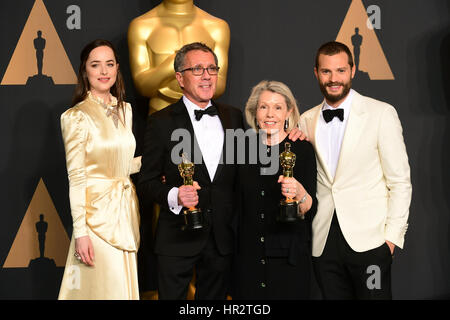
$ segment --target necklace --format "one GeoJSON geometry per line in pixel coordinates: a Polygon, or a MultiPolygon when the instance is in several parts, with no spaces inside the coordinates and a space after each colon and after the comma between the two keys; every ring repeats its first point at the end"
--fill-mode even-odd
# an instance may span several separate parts
{"type": "MultiPolygon", "coordinates": [[[[101,105],[106,111],[106,115],[107,117],[111,117],[116,128],[118,129],[118,123],[119,119],[120,121],[125,127],[125,122],[123,121],[119,115],[119,109],[117,105],[117,99],[111,95],[110,96],[110,100],[111,102],[109,104],[105,103],[102,99],[94,95],[89,91],[88,94],[90,98],[101,105]]],[[[124,113],[124,117],[125,115],[125,111],[123,111],[124,113]]]]}
{"type": "Polygon", "coordinates": [[[116,128],[117,130],[118,126],[118,122],[120,118],[121,123],[124,124],[121,119],[119,115],[119,113],[117,105],[103,105],[103,106],[106,110],[106,116],[108,117],[112,116],[111,117],[116,128]]]}

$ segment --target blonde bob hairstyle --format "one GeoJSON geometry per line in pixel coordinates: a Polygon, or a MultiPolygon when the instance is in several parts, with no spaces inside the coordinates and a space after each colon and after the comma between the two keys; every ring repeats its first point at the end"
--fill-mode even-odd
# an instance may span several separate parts
{"type": "Polygon", "coordinates": [[[259,99],[262,92],[268,91],[282,95],[285,99],[288,111],[292,110],[292,111],[288,119],[289,123],[288,129],[285,131],[289,132],[296,127],[299,121],[300,115],[298,109],[296,100],[288,86],[281,82],[264,80],[253,87],[250,96],[246,104],[245,108],[245,112],[246,120],[249,125],[250,126],[257,131],[259,130],[256,120],[256,112],[258,105],[259,99]]]}

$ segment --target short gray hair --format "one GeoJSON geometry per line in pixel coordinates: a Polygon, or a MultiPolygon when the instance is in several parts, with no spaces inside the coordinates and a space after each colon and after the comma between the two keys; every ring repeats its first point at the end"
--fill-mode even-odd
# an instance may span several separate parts
{"type": "Polygon", "coordinates": [[[191,51],[198,50],[205,52],[211,52],[214,57],[214,61],[215,59],[216,66],[218,66],[218,59],[216,55],[213,50],[206,45],[206,44],[198,42],[194,42],[194,43],[187,44],[177,51],[174,61],[174,68],[175,72],[181,72],[182,69],[183,71],[185,61],[185,57],[187,53],[191,51]]]}
{"type": "Polygon", "coordinates": [[[247,123],[254,129],[258,131],[256,123],[256,112],[260,96],[264,91],[268,91],[282,95],[285,99],[288,111],[292,109],[292,111],[289,117],[289,126],[287,130],[288,132],[297,126],[300,118],[300,114],[298,109],[296,100],[288,86],[281,82],[264,80],[252,88],[251,94],[246,104],[245,109],[245,115],[247,123]]]}

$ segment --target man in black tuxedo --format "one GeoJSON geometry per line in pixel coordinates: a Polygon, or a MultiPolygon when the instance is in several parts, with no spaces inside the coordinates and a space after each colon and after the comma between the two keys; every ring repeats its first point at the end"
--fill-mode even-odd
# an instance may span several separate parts
{"type": "Polygon", "coordinates": [[[235,212],[233,204],[237,170],[235,163],[225,163],[226,135],[224,130],[243,128],[242,114],[240,110],[230,106],[219,104],[211,100],[215,92],[219,68],[216,55],[209,47],[200,43],[194,43],[183,46],[176,54],[174,65],[177,80],[183,91],[183,97],[177,102],[153,114],[149,118],[145,134],[141,173],[138,186],[139,191],[143,197],[147,197],[161,205],[155,239],[155,250],[158,260],[158,286],[160,299],[186,299],[188,287],[195,267],[196,273],[196,299],[225,299],[229,280],[229,273],[234,245],[234,229],[233,224],[235,212]],[[180,141],[171,141],[172,133],[178,129],[186,129],[190,136],[191,150],[184,150],[195,164],[194,186],[184,186],[178,168],[180,159],[178,153],[173,153],[180,141]],[[206,227],[196,230],[181,230],[184,224],[183,209],[195,206],[201,209],[206,219],[206,227]],[[200,157],[193,152],[195,148],[201,152],[200,157]],[[201,163],[196,163],[195,158],[201,158],[201,163]]]}

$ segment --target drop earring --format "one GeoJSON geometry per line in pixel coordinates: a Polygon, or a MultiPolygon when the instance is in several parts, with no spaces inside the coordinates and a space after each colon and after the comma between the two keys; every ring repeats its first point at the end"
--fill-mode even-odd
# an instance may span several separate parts
{"type": "Polygon", "coordinates": [[[284,125],[284,130],[286,131],[289,127],[289,119],[286,119],[284,125]]]}

